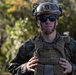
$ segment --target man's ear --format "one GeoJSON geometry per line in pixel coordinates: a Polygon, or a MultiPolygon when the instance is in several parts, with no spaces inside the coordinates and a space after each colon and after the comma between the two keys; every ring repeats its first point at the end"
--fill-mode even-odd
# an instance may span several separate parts
{"type": "Polygon", "coordinates": [[[38,27],[40,27],[40,21],[38,19],[37,22],[38,27]]]}
{"type": "Polygon", "coordinates": [[[56,19],[56,26],[58,26],[58,19],[56,19]]]}

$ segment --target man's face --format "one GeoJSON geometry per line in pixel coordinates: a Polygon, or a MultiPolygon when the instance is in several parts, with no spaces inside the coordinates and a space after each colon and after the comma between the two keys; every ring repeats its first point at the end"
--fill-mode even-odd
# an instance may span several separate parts
{"type": "Polygon", "coordinates": [[[51,33],[54,28],[54,27],[58,25],[58,21],[56,16],[47,15],[44,15],[40,16],[36,19],[38,19],[38,24],[43,32],[49,34],[51,33]],[[55,22],[56,22],[56,23],[55,24],[55,22]]]}

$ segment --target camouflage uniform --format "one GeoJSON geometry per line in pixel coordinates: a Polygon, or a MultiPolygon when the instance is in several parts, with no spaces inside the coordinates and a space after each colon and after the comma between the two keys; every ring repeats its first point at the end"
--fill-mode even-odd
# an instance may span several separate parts
{"type": "MultiPolygon", "coordinates": [[[[16,56],[10,63],[10,67],[8,68],[9,72],[13,74],[14,75],[14,74],[21,75],[34,75],[34,73],[32,72],[27,72],[26,69],[26,65],[29,59],[32,57],[35,50],[35,45],[31,39],[28,40],[20,47],[16,56]],[[25,69],[22,68],[23,63],[25,65],[25,69]]],[[[69,42],[66,42],[64,46],[65,52],[66,57],[70,60],[67,60],[70,62],[73,68],[72,73],[66,75],[76,75],[76,57],[75,59],[76,55],[76,41],[71,38],[69,38],[69,42]]],[[[34,41],[37,37],[38,41],[40,40],[44,43],[44,47],[46,47],[48,45],[49,46],[55,44],[60,38],[61,36],[58,32],[55,39],[52,43],[48,43],[44,41],[41,35],[34,37],[33,39],[34,41]]]]}

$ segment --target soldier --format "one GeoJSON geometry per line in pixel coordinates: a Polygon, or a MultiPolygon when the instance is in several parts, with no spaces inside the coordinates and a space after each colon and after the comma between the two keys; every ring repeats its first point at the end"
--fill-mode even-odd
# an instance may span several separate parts
{"type": "Polygon", "coordinates": [[[74,40],[68,36],[61,36],[56,30],[57,25],[58,27],[58,19],[62,13],[61,11],[55,3],[49,2],[41,2],[43,3],[36,4],[33,9],[33,14],[35,15],[37,22],[37,23],[41,30],[40,35],[36,36],[33,38],[26,41],[25,42],[19,49],[17,54],[15,58],[10,62],[10,67],[8,69],[10,73],[19,75],[76,75],[76,44],[75,40],[74,40]]]}

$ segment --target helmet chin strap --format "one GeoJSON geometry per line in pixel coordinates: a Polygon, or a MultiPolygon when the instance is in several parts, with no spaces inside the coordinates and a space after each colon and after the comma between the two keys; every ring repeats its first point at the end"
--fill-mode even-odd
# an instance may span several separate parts
{"type": "MultiPolygon", "coordinates": [[[[54,31],[56,28],[56,20],[55,20],[53,29],[52,30],[50,33],[46,32],[44,33],[48,34],[51,34],[53,31],[54,33],[54,31]]],[[[41,28],[41,30],[44,31],[44,30],[41,23],[40,22],[41,28]]]]}
{"type": "Polygon", "coordinates": [[[52,33],[56,28],[56,19],[54,23],[54,28],[52,29],[52,33]]]}

